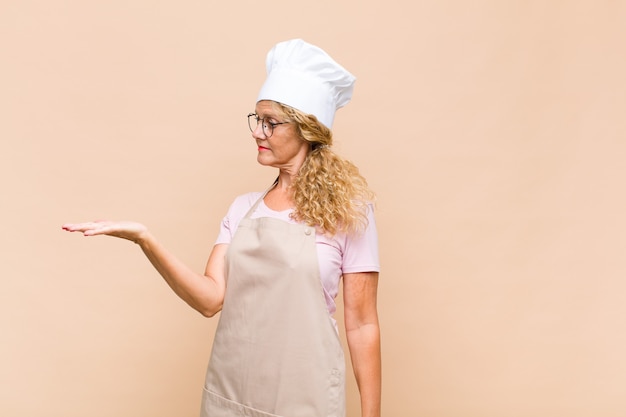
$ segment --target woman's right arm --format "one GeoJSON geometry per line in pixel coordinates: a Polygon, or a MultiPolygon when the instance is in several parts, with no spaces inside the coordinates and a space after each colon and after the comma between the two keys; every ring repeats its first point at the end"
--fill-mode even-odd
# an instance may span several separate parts
{"type": "Polygon", "coordinates": [[[157,241],[144,225],[134,222],[87,222],[89,223],[67,224],[63,225],[63,229],[72,232],[82,232],[85,236],[106,235],[130,240],[138,244],[151,263],[177,295],[193,308],[206,317],[211,317],[221,310],[225,293],[224,260],[228,245],[224,244],[215,245],[210,255],[206,266],[204,275],[197,273],[186,266],[157,241]]]}

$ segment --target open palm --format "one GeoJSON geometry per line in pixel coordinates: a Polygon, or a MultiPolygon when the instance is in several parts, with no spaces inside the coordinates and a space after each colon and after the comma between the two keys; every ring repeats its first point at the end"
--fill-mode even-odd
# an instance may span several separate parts
{"type": "Polygon", "coordinates": [[[67,223],[62,226],[63,230],[71,232],[82,232],[84,236],[106,235],[125,239],[138,243],[147,233],[147,228],[141,223],[129,221],[93,221],[95,222],[73,223],[67,223]]]}

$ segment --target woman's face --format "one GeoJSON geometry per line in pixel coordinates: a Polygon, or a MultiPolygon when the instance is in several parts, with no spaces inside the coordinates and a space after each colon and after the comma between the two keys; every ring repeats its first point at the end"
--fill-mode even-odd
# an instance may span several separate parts
{"type": "MultiPolygon", "coordinates": [[[[298,136],[296,132],[296,127],[292,122],[280,124],[274,126],[272,135],[268,138],[264,133],[260,121],[258,125],[252,133],[258,147],[258,153],[257,160],[261,165],[274,167],[290,171],[295,174],[304,161],[309,149],[309,144],[298,136]]],[[[281,113],[278,106],[274,102],[264,100],[257,103],[255,110],[258,117],[268,123],[280,123],[285,122],[285,118],[281,113]]]]}

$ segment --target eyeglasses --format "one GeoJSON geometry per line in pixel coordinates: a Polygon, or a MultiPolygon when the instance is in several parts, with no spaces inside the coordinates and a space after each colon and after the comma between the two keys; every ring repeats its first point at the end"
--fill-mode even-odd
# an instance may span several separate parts
{"type": "Polygon", "coordinates": [[[251,113],[247,115],[248,121],[248,125],[251,131],[254,132],[260,123],[261,124],[264,135],[268,138],[272,136],[273,132],[275,126],[290,123],[288,122],[283,122],[273,123],[266,120],[266,118],[261,118],[255,113],[251,113]]]}

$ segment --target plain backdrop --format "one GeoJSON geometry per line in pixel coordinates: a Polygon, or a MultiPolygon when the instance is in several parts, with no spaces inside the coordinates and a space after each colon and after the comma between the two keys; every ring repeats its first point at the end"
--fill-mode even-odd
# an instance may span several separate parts
{"type": "MultiPolygon", "coordinates": [[[[176,298],[133,243],[104,237],[88,238],[60,231],[62,223],[99,219],[130,219],[144,222],[174,254],[201,272],[227,208],[237,194],[267,188],[277,173],[256,163],[256,149],[245,122],[265,76],[264,55],[277,42],[298,36],[325,49],[358,78],[352,103],[336,114],[335,151],[356,163],[376,192],[381,259],[379,306],[383,335],[384,415],[437,417],[626,416],[626,222],[625,218],[626,84],[626,3],[619,1],[390,0],[233,2],[118,0],[5,0],[0,3],[0,247],[2,274],[0,292],[0,416],[22,417],[197,416],[204,375],[217,319],[205,319],[176,298]]],[[[353,376],[349,375],[348,417],[358,416],[358,395],[353,376]]]]}

